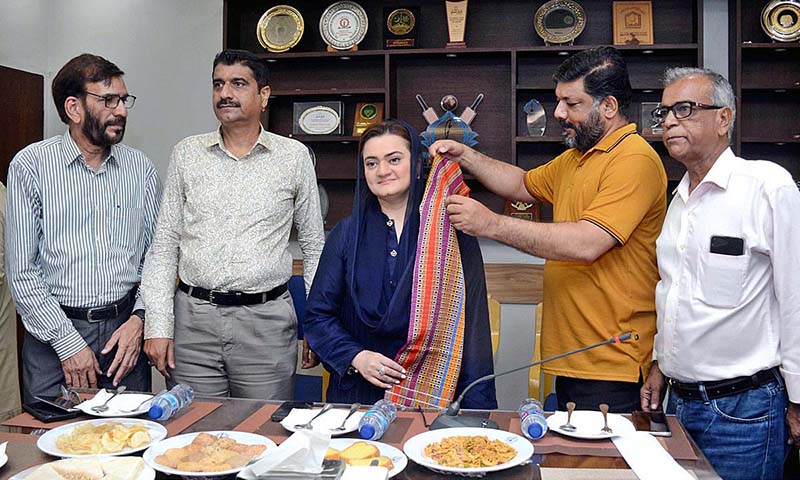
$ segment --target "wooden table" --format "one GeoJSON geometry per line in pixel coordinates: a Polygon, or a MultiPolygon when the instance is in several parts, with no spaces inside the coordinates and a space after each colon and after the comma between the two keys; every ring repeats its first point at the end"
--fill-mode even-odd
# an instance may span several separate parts
{"type": "MultiPolygon", "coordinates": [[[[237,428],[266,435],[279,444],[291,434],[276,423],[262,421],[277,406],[269,402],[230,398],[232,399],[212,399],[221,402],[221,406],[187,428],[182,433],[216,430],[231,430],[237,428]]],[[[485,479],[526,480],[541,480],[540,467],[625,469],[629,468],[623,458],[615,456],[573,455],[550,453],[544,455],[534,454],[533,463],[494,473],[488,474],[485,479]]],[[[0,426],[0,442],[8,441],[8,463],[0,469],[0,480],[5,480],[14,474],[31,466],[51,461],[55,459],[39,451],[35,445],[37,437],[29,434],[31,428],[0,426]]],[[[415,432],[424,429],[422,415],[412,412],[401,412],[401,416],[390,428],[382,441],[401,450],[405,440],[415,432]],[[402,434],[398,434],[399,429],[404,429],[402,434]]],[[[690,439],[697,460],[677,460],[681,465],[692,472],[700,480],[715,480],[719,478],[705,457],[690,439]]],[[[463,477],[440,475],[410,461],[404,471],[394,478],[398,480],[438,480],[463,477]]],[[[490,412],[468,412],[472,414],[488,416],[518,433],[518,420],[515,412],[494,411],[490,412]]],[[[429,423],[435,417],[435,413],[429,411],[426,416],[429,423]]],[[[356,431],[342,437],[347,438],[357,438],[356,431]]],[[[177,478],[159,474],[158,479],[177,478]]],[[[549,431],[548,435],[557,435],[549,431]]],[[[198,398],[197,400],[213,400],[198,398]]]]}

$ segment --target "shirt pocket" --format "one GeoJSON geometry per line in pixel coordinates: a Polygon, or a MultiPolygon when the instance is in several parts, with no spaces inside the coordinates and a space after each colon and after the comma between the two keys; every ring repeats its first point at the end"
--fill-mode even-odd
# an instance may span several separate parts
{"type": "Polygon", "coordinates": [[[744,288],[745,276],[749,258],[746,254],[737,256],[709,253],[700,259],[697,276],[698,283],[696,288],[698,299],[709,306],[718,307],[734,307],[740,304],[744,288]]]}
{"type": "Polygon", "coordinates": [[[119,207],[114,209],[109,217],[110,224],[109,227],[111,245],[117,249],[131,253],[136,252],[139,244],[139,239],[143,232],[142,224],[143,212],[142,208],[119,207]]]}

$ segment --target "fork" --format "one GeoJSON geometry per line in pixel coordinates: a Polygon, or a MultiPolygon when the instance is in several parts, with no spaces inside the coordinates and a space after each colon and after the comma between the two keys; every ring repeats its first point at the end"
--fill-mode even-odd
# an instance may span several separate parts
{"type": "Polygon", "coordinates": [[[560,426],[559,429],[565,431],[570,432],[574,432],[578,429],[573,425],[571,423],[571,416],[576,406],[575,402],[567,402],[566,406],[567,408],[567,420],[565,424],[560,426]]]}
{"type": "Polygon", "coordinates": [[[146,399],[139,404],[139,405],[132,409],[120,409],[119,411],[123,413],[130,413],[135,412],[142,408],[142,406],[148,402],[152,402],[155,398],[164,393],[168,390],[164,389],[158,393],[146,399]]]}
{"type": "Polygon", "coordinates": [[[349,412],[340,426],[332,429],[330,430],[334,431],[342,431],[347,430],[345,426],[348,419],[361,407],[361,403],[354,403],[351,407],[349,412]]]}
{"type": "Polygon", "coordinates": [[[102,405],[95,406],[90,409],[97,413],[101,413],[105,412],[109,410],[108,403],[115,397],[125,391],[127,387],[124,385],[118,387],[114,394],[109,397],[102,405]]]}
{"type": "Polygon", "coordinates": [[[334,406],[331,404],[325,404],[319,413],[318,413],[305,424],[296,424],[293,428],[300,429],[309,429],[309,430],[313,429],[312,422],[319,417],[331,409],[334,406]]]}
{"type": "Polygon", "coordinates": [[[602,432],[610,434],[614,432],[613,431],[608,425],[608,418],[607,418],[609,407],[608,405],[603,403],[599,405],[600,410],[602,413],[604,420],[604,426],[601,430],[602,432]]]}

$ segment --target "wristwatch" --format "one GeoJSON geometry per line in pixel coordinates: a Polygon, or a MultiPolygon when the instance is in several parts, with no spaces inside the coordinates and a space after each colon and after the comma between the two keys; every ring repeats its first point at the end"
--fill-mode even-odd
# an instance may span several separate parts
{"type": "Polygon", "coordinates": [[[132,315],[136,315],[137,316],[144,322],[145,320],[145,310],[143,309],[137,309],[132,312],[132,315]]]}

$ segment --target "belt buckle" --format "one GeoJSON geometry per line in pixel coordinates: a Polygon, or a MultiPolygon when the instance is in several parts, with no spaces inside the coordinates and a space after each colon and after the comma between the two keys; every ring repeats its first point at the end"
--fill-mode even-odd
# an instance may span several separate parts
{"type": "Polygon", "coordinates": [[[214,292],[215,291],[211,290],[209,292],[209,300],[208,298],[209,303],[216,305],[214,298],[214,292]]]}
{"type": "Polygon", "coordinates": [[[95,309],[89,308],[87,311],[87,315],[86,315],[88,323],[96,323],[101,321],[101,319],[94,319],[92,314],[95,309]]]}

